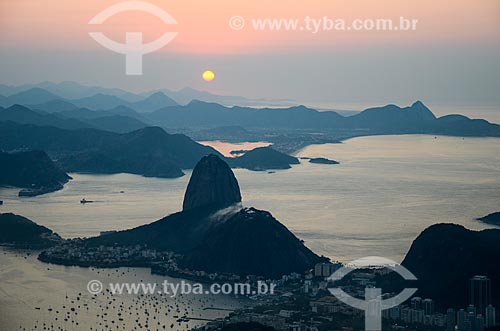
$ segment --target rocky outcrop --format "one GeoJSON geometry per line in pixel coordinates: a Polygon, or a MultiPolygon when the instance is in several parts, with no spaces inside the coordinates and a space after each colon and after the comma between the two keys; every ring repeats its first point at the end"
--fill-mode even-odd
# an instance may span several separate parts
{"type": "Polygon", "coordinates": [[[292,164],[299,164],[300,162],[297,158],[280,152],[275,150],[270,147],[259,147],[247,152],[242,156],[235,158],[230,158],[226,160],[233,166],[231,167],[243,168],[251,170],[258,171],[281,169],[290,169],[292,164]]]}
{"type": "MultiPolygon", "coordinates": [[[[419,296],[433,298],[440,307],[444,309],[451,307],[458,308],[467,306],[467,294],[470,278],[476,275],[483,275],[488,276],[493,284],[500,284],[500,266],[497,262],[500,258],[500,229],[491,229],[480,231],[469,230],[460,225],[452,224],[435,224],[424,230],[414,241],[402,264],[414,274],[418,279],[419,296]]],[[[492,287],[492,298],[497,300],[496,305],[500,297],[500,287],[492,287]]]]}
{"type": "Polygon", "coordinates": [[[480,218],[478,218],[478,220],[483,222],[489,224],[500,226],[500,212],[495,212],[480,218]]]}
{"type": "Polygon", "coordinates": [[[320,164],[329,164],[333,165],[335,164],[339,164],[339,162],[334,160],[326,159],[328,158],[319,157],[317,158],[313,158],[309,159],[310,164],[311,163],[320,164]]]}
{"type": "MultiPolygon", "coordinates": [[[[88,239],[81,243],[87,247],[103,246],[125,246],[146,245],[154,250],[174,252],[180,255],[178,262],[179,266],[193,270],[229,273],[243,276],[254,275],[275,278],[294,272],[302,273],[324,259],[312,252],[291,232],[268,212],[251,208],[242,208],[240,204],[241,197],[237,181],[228,165],[214,154],[201,159],[194,170],[186,192],[183,211],[173,214],[153,223],[128,230],[88,239]]],[[[102,261],[96,261],[96,265],[102,265],[102,261]]],[[[58,260],[54,263],[64,263],[64,261],[58,260]]],[[[73,264],[78,264],[78,261],[69,261],[73,264]]]]}
{"type": "Polygon", "coordinates": [[[234,174],[228,165],[217,156],[212,154],[202,158],[195,167],[192,174],[184,197],[183,208],[184,211],[197,208],[221,209],[242,201],[239,186],[234,174]]]}
{"type": "Polygon", "coordinates": [[[320,261],[319,257],[311,251],[292,233],[283,225],[272,216],[269,212],[252,208],[244,208],[233,215],[217,222],[213,220],[214,225],[208,229],[200,244],[183,259],[182,263],[189,268],[214,272],[225,272],[243,275],[258,275],[276,277],[294,272],[301,273],[310,268],[320,261]]]}
{"type": "Polygon", "coordinates": [[[22,196],[33,196],[55,191],[63,188],[63,185],[71,179],[67,174],[57,167],[44,151],[30,151],[29,152],[7,153],[0,152],[0,185],[14,186],[24,188],[19,195],[22,196]]]}
{"type": "Polygon", "coordinates": [[[49,247],[57,244],[62,240],[58,235],[47,228],[39,225],[24,217],[10,213],[0,214],[0,245],[6,245],[13,246],[17,248],[29,248],[36,249],[49,247]]]}

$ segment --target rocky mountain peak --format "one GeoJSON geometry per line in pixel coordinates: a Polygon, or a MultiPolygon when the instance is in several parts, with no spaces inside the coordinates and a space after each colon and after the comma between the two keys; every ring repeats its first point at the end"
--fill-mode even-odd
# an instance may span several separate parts
{"type": "Polygon", "coordinates": [[[204,207],[216,209],[221,209],[236,203],[241,202],[241,195],[238,183],[229,165],[216,155],[211,154],[202,158],[195,167],[193,171],[184,197],[183,208],[184,211],[197,208],[204,207]]]}

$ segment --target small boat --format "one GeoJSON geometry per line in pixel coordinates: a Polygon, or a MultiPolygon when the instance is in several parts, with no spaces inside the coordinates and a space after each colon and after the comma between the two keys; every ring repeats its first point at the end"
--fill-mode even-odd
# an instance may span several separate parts
{"type": "Polygon", "coordinates": [[[0,205],[3,205],[3,201],[1,199],[0,201],[0,205]]]}
{"type": "Polygon", "coordinates": [[[80,199],[80,203],[82,204],[91,203],[95,201],[87,200],[84,198],[81,200],[80,199]]]}

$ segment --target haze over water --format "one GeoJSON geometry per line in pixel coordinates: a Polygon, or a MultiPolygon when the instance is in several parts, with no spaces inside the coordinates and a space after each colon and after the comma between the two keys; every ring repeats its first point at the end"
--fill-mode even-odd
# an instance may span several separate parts
{"type": "MultiPolygon", "coordinates": [[[[306,159],[291,169],[269,173],[236,169],[235,173],[241,187],[244,205],[268,210],[316,252],[337,260],[346,261],[369,255],[378,255],[401,261],[416,236],[429,225],[442,222],[454,222],[473,229],[490,228],[474,219],[500,209],[500,138],[476,138],[438,137],[423,135],[377,136],[355,138],[340,144],[312,145],[297,153],[302,157],[325,157],[339,161],[339,165],[310,164],[306,159]]],[[[4,206],[0,207],[1,212],[11,211],[27,217],[54,230],[64,237],[95,236],[101,231],[125,229],[152,222],[181,209],[183,196],[190,174],[186,171],[186,176],[176,179],[146,178],[129,174],[107,175],[92,175],[72,174],[74,179],[61,191],[33,198],[17,198],[17,189],[0,189],[0,199],[4,200],[4,206]],[[83,205],[78,202],[83,197],[96,203],[83,205]]]]}

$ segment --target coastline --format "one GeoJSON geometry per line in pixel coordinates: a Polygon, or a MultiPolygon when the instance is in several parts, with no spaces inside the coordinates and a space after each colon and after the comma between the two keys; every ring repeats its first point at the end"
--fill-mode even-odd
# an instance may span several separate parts
{"type": "Polygon", "coordinates": [[[18,196],[21,197],[33,197],[62,190],[64,188],[64,184],[58,184],[51,186],[47,187],[33,188],[24,188],[19,191],[18,196]]]}
{"type": "Polygon", "coordinates": [[[305,149],[310,146],[314,145],[335,144],[342,144],[347,142],[353,139],[367,137],[381,137],[385,136],[389,137],[396,136],[423,136],[438,137],[436,138],[442,137],[461,138],[466,139],[464,138],[471,139],[495,139],[500,140],[500,137],[490,136],[461,136],[440,134],[420,133],[403,133],[399,134],[377,134],[359,135],[351,136],[344,138],[342,138],[337,141],[328,142],[320,143],[309,143],[297,149],[295,149],[291,152],[289,154],[296,157],[305,149]]]}

